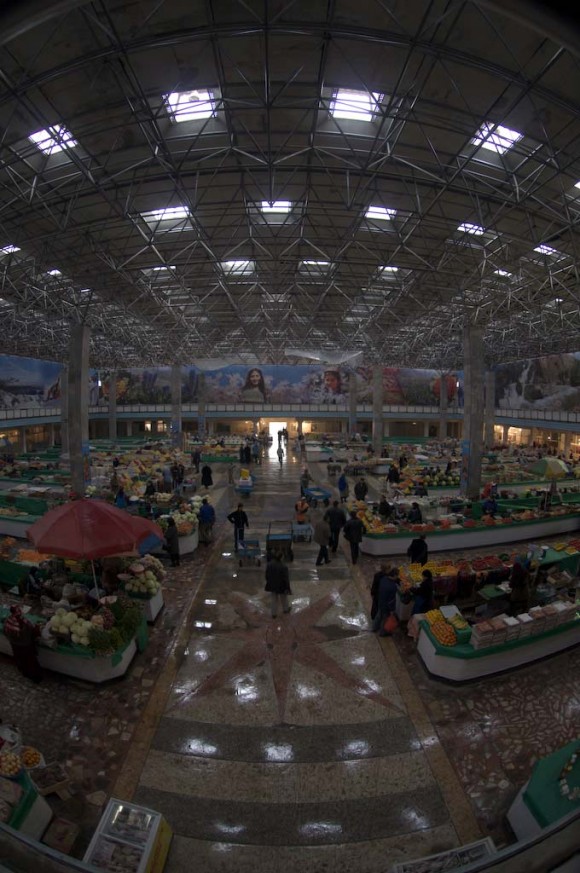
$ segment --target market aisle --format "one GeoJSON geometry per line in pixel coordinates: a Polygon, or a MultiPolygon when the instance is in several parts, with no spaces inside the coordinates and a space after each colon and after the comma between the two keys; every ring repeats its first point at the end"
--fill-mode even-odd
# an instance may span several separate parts
{"type": "MultiPolygon", "coordinates": [[[[368,632],[358,584],[340,550],[329,567],[315,567],[316,545],[299,542],[291,568],[292,612],[275,620],[270,618],[268,596],[264,591],[264,567],[239,567],[228,525],[195,607],[191,637],[143,769],[134,800],[164,813],[176,833],[167,870],[183,871],[192,861],[203,871],[291,871],[340,870],[383,871],[394,861],[429,854],[458,844],[458,837],[430,762],[377,638],[368,632]]],[[[299,491],[300,462],[291,455],[281,469],[273,451],[257,472],[257,485],[246,506],[252,533],[258,534],[263,545],[269,521],[289,523],[299,491]]]]}

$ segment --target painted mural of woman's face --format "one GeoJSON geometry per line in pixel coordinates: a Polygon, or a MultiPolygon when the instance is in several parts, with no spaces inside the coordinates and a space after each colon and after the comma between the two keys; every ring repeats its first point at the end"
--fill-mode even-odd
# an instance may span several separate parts
{"type": "Polygon", "coordinates": [[[333,393],[337,393],[339,389],[339,379],[337,374],[330,371],[325,373],[324,378],[324,383],[326,388],[333,393]]]}
{"type": "Polygon", "coordinates": [[[258,387],[261,382],[261,375],[259,370],[255,369],[251,371],[250,370],[249,379],[250,384],[254,387],[258,387]]]}

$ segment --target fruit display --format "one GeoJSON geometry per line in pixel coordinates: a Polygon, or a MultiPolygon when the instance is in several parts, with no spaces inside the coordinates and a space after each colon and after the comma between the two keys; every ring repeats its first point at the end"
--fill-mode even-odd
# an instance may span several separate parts
{"type": "Polygon", "coordinates": [[[81,618],[76,612],[72,611],[68,612],[64,609],[60,607],[49,622],[49,627],[50,631],[57,635],[65,635],[70,634],[71,643],[88,647],[89,645],[89,633],[93,626],[91,621],[81,618]]]}
{"type": "Polygon", "coordinates": [[[175,522],[179,536],[188,536],[197,528],[198,522],[198,508],[201,504],[201,497],[199,504],[186,505],[182,503],[177,510],[160,517],[158,523],[164,532],[167,528],[169,517],[173,518],[175,522]]]}
{"type": "Polygon", "coordinates": [[[431,632],[439,644],[445,646],[455,646],[457,639],[454,629],[447,621],[443,620],[441,621],[435,621],[430,627],[431,632]]]}
{"type": "Polygon", "coordinates": [[[447,619],[448,623],[452,625],[455,630],[466,630],[470,627],[468,623],[459,612],[447,619]]]}
{"type": "Polygon", "coordinates": [[[429,624],[431,626],[436,623],[440,622],[445,621],[444,617],[439,609],[434,609],[428,611],[425,615],[425,619],[429,624]]]}
{"type": "Polygon", "coordinates": [[[38,767],[42,762],[42,755],[36,748],[28,746],[23,746],[21,752],[21,757],[22,765],[27,769],[32,769],[38,767]]]}
{"type": "Polygon", "coordinates": [[[166,573],[160,560],[151,555],[146,555],[138,562],[132,562],[118,577],[123,584],[126,592],[130,594],[148,597],[152,597],[160,590],[162,581],[166,575],[166,573]]]}
{"type": "Polygon", "coordinates": [[[0,753],[0,776],[11,778],[17,777],[22,769],[22,762],[20,756],[11,752],[4,753],[0,753]]]}

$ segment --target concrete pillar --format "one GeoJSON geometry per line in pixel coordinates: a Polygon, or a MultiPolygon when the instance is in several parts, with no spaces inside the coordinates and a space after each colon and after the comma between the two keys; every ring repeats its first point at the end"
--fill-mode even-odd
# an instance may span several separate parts
{"type": "Polygon", "coordinates": [[[508,444],[509,426],[507,425],[503,425],[502,437],[502,441],[504,444],[508,444]]]}
{"type": "Polygon", "coordinates": [[[440,403],[439,432],[439,439],[444,441],[447,437],[447,431],[448,417],[447,419],[448,403],[447,374],[443,373],[440,379],[440,403]]]}
{"type": "Polygon", "coordinates": [[[382,450],[383,430],[383,377],[382,366],[376,365],[373,368],[373,381],[372,406],[373,410],[372,427],[372,441],[375,454],[380,456],[382,450]]]}
{"type": "Polygon", "coordinates": [[[71,329],[70,353],[68,371],[68,398],[70,414],[68,422],[71,481],[73,491],[80,496],[84,495],[86,485],[90,482],[89,443],[88,441],[89,361],[90,327],[80,324],[74,324],[71,329]]]}
{"type": "Polygon", "coordinates": [[[570,452],[573,436],[571,432],[564,432],[563,447],[562,451],[563,451],[567,458],[570,452]]]}
{"type": "Polygon", "coordinates": [[[214,420],[209,418],[206,422],[206,434],[209,436],[213,434],[214,430],[214,420]]]}
{"type": "Polygon", "coordinates": [[[173,446],[181,448],[182,443],[182,412],[181,389],[181,365],[173,365],[171,369],[171,418],[170,429],[173,446]]]}
{"type": "Polygon", "coordinates": [[[484,444],[487,449],[492,448],[494,443],[495,404],[495,372],[491,370],[485,372],[485,407],[484,430],[484,444]]]}
{"type": "Polygon", "coordinates": [[[133,422],[131,420],[127,420],[125,425],[126,435],[127,436],[132,436],[132,426],[133,422]]]}
{"type": "Polygon", "coordinates": [[[117,375],[115,371],[111,371],[108,376],[109,383],[108,398],[108,436],[109,440],[114,441],[117,439],[117,375]]]}
{"type": "Polygon", "coordinates": [[[61,454],[68,455],[69,451],[68,420],[69,403],[68,400],[69,396],[68,381],[68,365],[64,365],[61,372],[60,379],[60,393],[61,423],[61,454]]]}
{"type": "Polygon", "coordinates": [[[298,436],[303,434],[303,419],[298,418],[296,419],[297,429],[297,434],[298,436]]]}
{"type": "Polygon", "coordinates": [[[390,435],[390,421],[385,419],[383,419],[383,437],[389,437],[390,435]]]}
{"type": "Polygon", "coordinates": [[[429,438],[429,434],[430,422],[428,421],[424,421],[424,437],[429,438]]]}
{"type": "Polygon", "coordinates": [[[23,427],[19,429],[19,450],[21,454],[27,453],[27,442],[26,429],[27,428],[23,427]]]}
{"type": "Polygon", "coordinates": [[[205,374],[200,372],[198,379],[198,435],[204,438],[206,431],[206,391],[205,374]]]}
{"type": "Polygon", "coordinates": [[[352,436],[357,430],[357,375],[353,370],[349,375],[349,408],[348,431],[352,436]]]}
{"type": "Polygon", "coordinates": [[[48,426],[48,444],[49,448],[53,448],[55,444],[55,426],[52,422],[48,426]]]}
{"type": "Polygon", "coordinates": [[[464,371],[465,375],[464,424],[462,447],[461,478],[461,492],[470,499],[477,499],[480,493],[481,481],[481,465],[484,407],[484,373],[483,328],[468,324],[464,328],[464,371]]]}

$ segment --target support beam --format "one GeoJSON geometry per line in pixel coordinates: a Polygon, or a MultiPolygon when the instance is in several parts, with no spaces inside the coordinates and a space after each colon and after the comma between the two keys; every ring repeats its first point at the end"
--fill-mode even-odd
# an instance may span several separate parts
{"type": "Polygon", "coordinates": [[[509,443],[508,442],[509,430],[510,429],[509,425],[503,425],[502,442],[505,444],[509,443]]]}
{"type": "Polygon", "coordinates": [[[464,365],[465,379],[464,424],[462,447],[461,492],[470,499],[476,499],[480,496],[481,480],[481,466],[484,406],[484,373],[483,328],[468,324],[464,327],[464,365]]]}
{"type": "Polygon", "coordinates": [[[354,435],[357,430],[357,374],[352,370],[349,375],[349,408],[348,431],[350,435],[354,435]]]}
{"type": "Polygon", "coordinates": [[[376,456],[380,456],[382,451],[383,429],[383,374],[381,365],[375,365],[373,368],[373,403],[372,438],[373,448],[376,456]]]}
{"type": "Polygon", "coordinates": [[[60,419],[61,425],[61,455],[69,455],[69,436],[68,432],[69,424],[69,408],[68,369],[68,365],[64,365],[61,372],[60,379],[60,403],[61,415],[60,419]]]}
{"type": "Polygon", "coordinates": [[[440,403],[439,432],[439,439],[444,441],[447,437],[447,429],[448,417],[447,418],[448,407],[447,374],[443,373],[440,379],[440,403]]]}
{"type": "Polygon", "coordinates": [[[181,365],[173,365],[171,369],[171,423],[170,427],[173,447],[182,448],[182,411],[181,388],[181,365]]]}
{"type": "Polygon", "coordinates": [[[89,357],[90,329],[87,325],[77,324],[72,326],[68,375],[68,401],[70,413],[68,422],[71,481],[73,491],[80,496],[84,495],[86,485],[90,480],[88,429],[89,375],[89,357]]]}
{"type": "Polygon", "coordinates": [[[109,439],[112,441],[116,441],[117,437],[117,375],[114,371],[109,374],[108,412],[108,421],[109,439]]]}
{"type": "Polygon", "coordinates": [[[205,375],[202,371],[198,377],[198,384],[197,388],[198,400],[198,415],[197,419],[198,425],[198,435],[203,438],[206,432],[206,388],[205,375]]]}
{"type": "Polygon", "coordinates": [[[485,373],[485,413],[484,436],[484,444],[487,449],[492,449],[494,441],[495,405],[495,372],[492,370],[485,373]]]}

